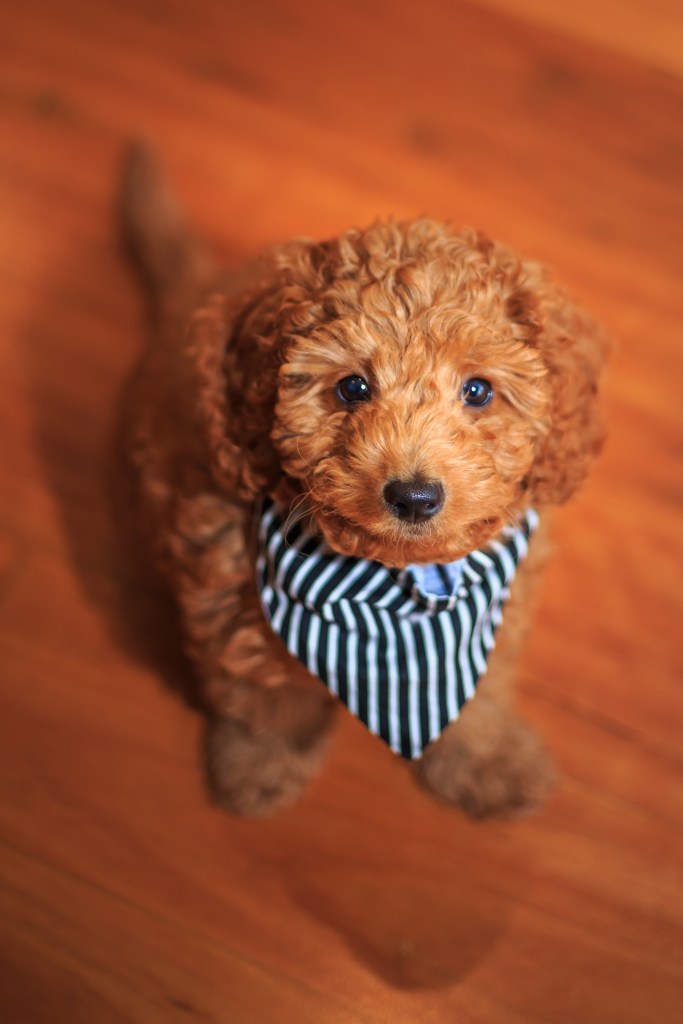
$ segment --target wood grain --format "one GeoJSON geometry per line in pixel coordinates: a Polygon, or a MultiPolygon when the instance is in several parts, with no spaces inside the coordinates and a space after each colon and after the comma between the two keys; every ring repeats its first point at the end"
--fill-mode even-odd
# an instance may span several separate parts
{"type": "Polygon", "coordinates": [[[562,9],[531,0],[397,5],[381,0],[337,7],[271,0],[226,4],[214,0],[28,1],[0,12],[0,452],[0,1019],[21,1024],[212,1021],[218,1024],[486,1024],[674,1024],[683,1014],[682,548],[681,273],[682,207],[680,13],[672,3],[615,5],[609,0],[562,9]],[[549,568],[521,676],[520,702],[556,754],[564,779],[557,796],[540,816],[522,824],[476,826],[433,804],[413,787],[405,768],[349,718],[341,716],[329,762],[301,805],[266,823],[235,821],[208,806],[197,759],[201,722],[176,694],[186,673],[166,602],[122,556],[106,494],[106,458],[117,396],[144,333],[144,308],[118,247],[113,200],[124,145],[133,136],[153,138],[196,221],[231,261],[272,240],[303,234],[322,236],[382,214],[428,213],[475,225],[546,262],[605,324],[615,342],[606,395],[611,437],[599,466],[578,500],[557,515],[555,559],[549,568]]]}
{"type": "Polygon", "coordinates": [[[589,0],[576,0],[570,5],[552,3],[547,0],[474,0],[482,5],[520,17],[535,24],[546,25],[578,38],[679,75],[683,69],[683,35],[680,6],[677,0],[655,0],[645,3],[640,0],[602,0],[597,6],[589,0]]]}

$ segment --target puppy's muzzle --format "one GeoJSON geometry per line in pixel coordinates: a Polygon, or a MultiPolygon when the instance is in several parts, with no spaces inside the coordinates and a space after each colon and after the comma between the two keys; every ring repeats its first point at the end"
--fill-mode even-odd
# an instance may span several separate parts
{"type": "Polygon", "coordinates": [[[390,512],[400,520],[409,523],[421,523],[431,518],[439,512],[444,503],[444,491],[440,482],[434,481],[415,480],[409,481],[393,480],[388,483],[384,490],[384,500],[390,512]]]}

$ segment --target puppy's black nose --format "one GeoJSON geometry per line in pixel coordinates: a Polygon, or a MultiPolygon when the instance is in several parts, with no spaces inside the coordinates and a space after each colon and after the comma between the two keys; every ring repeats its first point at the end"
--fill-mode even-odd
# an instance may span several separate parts
{"type": "Polygon", "coordinates": [[[385,502],[392,513],[401,520],[413,523],[421,522],[434,516],[441,508],[444,502],[444,493],[442,485],[438,482],[428,482],[420,480],[406,481],[395,480],[388,483],[384,490],[385,502]]]}

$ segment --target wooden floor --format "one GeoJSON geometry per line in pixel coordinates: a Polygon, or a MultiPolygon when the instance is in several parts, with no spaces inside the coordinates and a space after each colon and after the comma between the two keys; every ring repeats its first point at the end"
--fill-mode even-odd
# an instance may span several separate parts
{"type": "Polygon", "coordinates": [[[20,0],[0,12],[0,1019],[15,1024],[174,1024],[193,1020],[232,1024],[662,1024],[683,1021],[683,543],[682,55],[680,6],[669,0],[582,0],[561,16],[550,1],[356,0],[341,4],[263,0],[20,0]],[[477,226],[548,263],[610,330],[616,347],[606,388],[611,440],[582,497],[558,516],[557,545],[520,681],[520,702],[557,754],[563,787],[542,815],[523,824],[476,825],[434,805],[413,787],[404,766],[346,716],[324,772],[299,807],[266,824],[236,821],[208,806],[197,761],[200,721],[167,685],[182,673],[173,634],[153,592],[120,559],[104,487],[105,454],[118,391],[145,332],[143,304],[118,248],[112,199],[123,149],[131,136],[153,137],[199,225],[233,259],[289,235],[323,236],[383,213],[428,213],[477,226]]]}

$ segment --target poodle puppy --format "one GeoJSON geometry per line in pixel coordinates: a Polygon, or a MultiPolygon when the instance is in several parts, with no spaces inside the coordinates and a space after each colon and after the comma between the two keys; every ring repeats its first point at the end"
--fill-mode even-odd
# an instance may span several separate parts
{"type": "Polygon", "coordinates": [[[214,799],[239,815],[266,815],[293,801],[320,764],[339,698],[398,754],[410,760],[418,782],[434,795],[476,817],[525,814],[541,804],[553,785],[553,767],[540,742],[513,710],[510,687],[545,546],[546,510],[572,496],[601,444],[596,386],[605,348],[598,328],[548,277],[544,269],[473,230],[456,230],[428,219],[380,222],[324,242],[294,241],[271,252],[254,266],[228,275],[218,270],[187,226],[148,152],[138,146],[128,161],[121,193],[125,231],[152,295],[157,325],[128,390],[124,430],[137,493],[133,512],[178,602],[186,650],[194,664],[207,717],[206,765],[214,799]]]}

